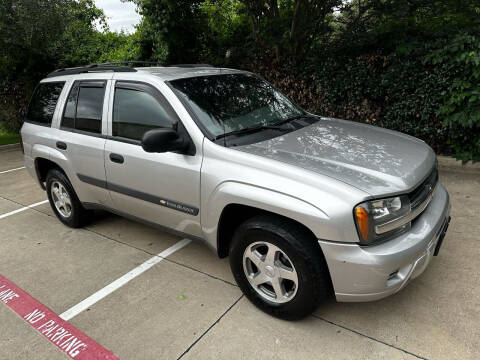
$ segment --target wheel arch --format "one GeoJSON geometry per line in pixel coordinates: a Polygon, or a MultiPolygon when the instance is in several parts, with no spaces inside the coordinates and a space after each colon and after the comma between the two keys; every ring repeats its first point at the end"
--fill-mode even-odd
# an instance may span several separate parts
{"type": "Polygon", "coordinates": [[[303,229],[307,233],[308,233],[314,242],[316,238],[315,235],[310,228],[296,220],[277,213],[260,208],[242,204],[232,203],[225,206],[220,216],[219,223],[217,229],[217,253],[220,258],[226,258],[229,254],[229,247],[235,231],[241,224],[250,219],[259,215],[269,215],[295,224],[303,229]]]}
{"type": "Polygon", "coordinates": [[[50,170],[55,168],[59,169],[68,179],[68,177],[62,167],[57,163],[51,160],[44,157],[36,157],[34,160],[35,170],[37,177],[38,182],[39,182],[41,187],[45,190],[45,186],[44,184],[46,180],[47,175],[50,170]]]}
{"type": "Polygon", "coordinates": [[[247,184],[235,182],[226,182],[217,187],[211,195],[203,209],[202,226],[206,239],[210,246],[216,249],[220,258],[228,255],[228,245],[235,228],[249,218],[259,214],[271,214],[299,224],[311,234],[313,239],[318,239],[322,231],[322,221],[328,220],[328,216],[320,209],[307,202],[283,193],[247,184]]]}

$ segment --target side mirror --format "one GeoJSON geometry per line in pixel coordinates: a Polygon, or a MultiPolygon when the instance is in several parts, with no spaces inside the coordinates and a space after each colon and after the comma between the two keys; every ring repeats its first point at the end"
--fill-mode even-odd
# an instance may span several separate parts
{"type": "Polygon", "coordinates": [[[176,131],[170,128],[160,128],[156,129],[150,130],[143,135],[141,143],[142,147],[146,152],[155,153],[160,153],[174,151],[179,151],[184,150],[188,147],[188,143],[181,138],[176,131]]]}

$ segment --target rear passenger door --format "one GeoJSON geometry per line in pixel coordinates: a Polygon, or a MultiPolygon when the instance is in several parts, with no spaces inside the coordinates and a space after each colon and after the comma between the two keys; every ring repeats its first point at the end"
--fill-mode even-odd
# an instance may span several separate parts
{"type": "Polygon", "coordinates": [[[115,208],[121,212],[185,233],[197,236],[201,235],[199,208],[200,206],[200,170],[202,157],[198,148],[195,154],[189,155],[171,152],[161,153],[148,153],[143,150],[140,140],[146,131],[157,128],[174,128],[179,132],[185,130],[181,121],[172,107],[160,91],[152,85],[135,81],[118,80],[112,85],[111,114],[110,130],[105,149],[105,164],[108,186],[115,208]]]}
{"type": "Polygon", "coordinates": [[[104,163],[105,134],[106,126],[103,122],[104,114],[108,114],[108,103],[105,99],[108,79],[83,79],[74,81],[71,85],[61,118],[55,146],[66,158],[70,172],[69,177],[81,201],[88,203],[110,205],[111,203],[106,186],[106,181],[104,163]]]}

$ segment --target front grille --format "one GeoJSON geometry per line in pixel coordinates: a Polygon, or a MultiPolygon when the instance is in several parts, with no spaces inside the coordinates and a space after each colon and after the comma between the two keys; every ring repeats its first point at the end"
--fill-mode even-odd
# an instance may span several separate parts
{"type": "Polygon", "coordinates": [[[436,187],[438,180],[438,169],[435,167],[426,179],[414,190],[408,195],[410,199],[411,208],[413,212],[420,207],[424,207],[421,211],[427,207],[430,200],[436,187]]]}

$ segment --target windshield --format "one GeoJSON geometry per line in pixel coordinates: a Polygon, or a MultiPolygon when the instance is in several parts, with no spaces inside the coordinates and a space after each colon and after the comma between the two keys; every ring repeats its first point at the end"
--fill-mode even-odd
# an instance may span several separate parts
{"type": "Polygon", "coordinates": [[[267,82],[253,75],[247,74],[223,74],[180,79],[169,82],[180,96],[184,98],[190,106],[198,119],[202,124],[214,137],[239,130],[273,125],[293,117],[305,114],[302,110],[267,82]]]}

